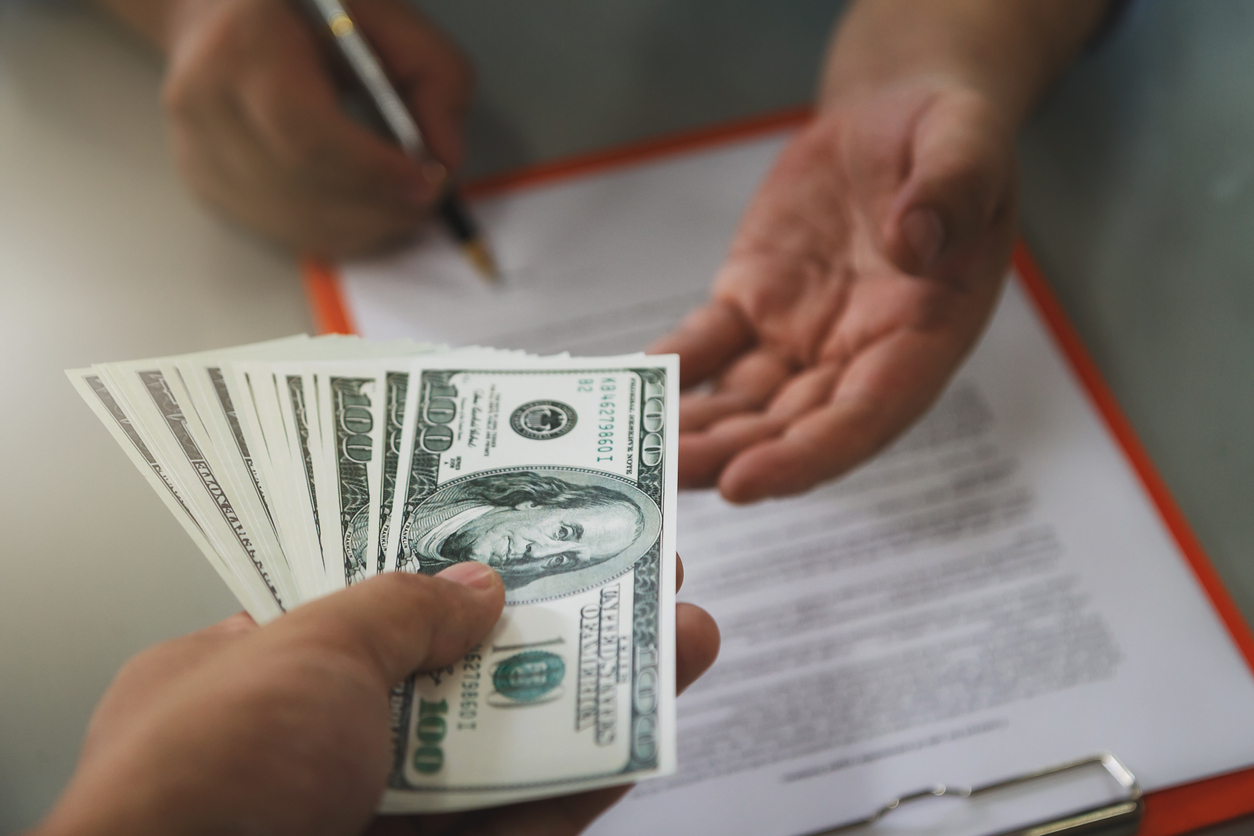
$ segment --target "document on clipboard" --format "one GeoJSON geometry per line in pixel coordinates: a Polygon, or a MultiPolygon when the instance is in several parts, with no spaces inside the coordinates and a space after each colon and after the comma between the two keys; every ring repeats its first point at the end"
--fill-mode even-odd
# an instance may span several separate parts
{"type": "MultiPolygon", "coordinates": [[[[997,804],[979,804],[943,787],[985,787],[1099,753],[1112,753],[1146,792],[1143,834],[1175,834],[1254,810],[1254,641],[1026,252],[1022,247],[989,330],[930,413],[880,456],[847,476],[800,497],[734,508],[709,491],[681,495],[679,542],[687,577],[680,597],[708,608],[723,629],[722,657],[679,701],[679,771],[674,777],[639,786],[588,831],[599,836],[658,833],[802,836],[871,817],[890,799],[931,795],[938,800],[925,815],[902,808],[864,828],[869,834],[993,834],[1111,803],[1128,795],[1113,769],[1078,780],[1049,777],[1040,792],[1020,783],[997,804]]],[[[485,287],[438,234],[409,251],[332,268],[309,264],[306,276],[314,310],[327,330],[353,330],[372,339],[408,338],[549,352],[604,354],[636,351],[667,332],[704,297],[749,198],[800,117],[791,116],[504,176],[473,189],[475,211],[492,241],[505,276],[501,288],[485,287]]]]}

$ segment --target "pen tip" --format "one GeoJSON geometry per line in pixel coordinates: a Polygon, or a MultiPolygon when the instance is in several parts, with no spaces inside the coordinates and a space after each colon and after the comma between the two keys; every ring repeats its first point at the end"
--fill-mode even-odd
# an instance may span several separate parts
{"type": "Polygon", "coordinates": [[[492,254],[481,239],[476,238],[463,244],[463,248],[466,256],[482,277],[492,283],[497,283],[500,279],[500,273],[492,254]]]}

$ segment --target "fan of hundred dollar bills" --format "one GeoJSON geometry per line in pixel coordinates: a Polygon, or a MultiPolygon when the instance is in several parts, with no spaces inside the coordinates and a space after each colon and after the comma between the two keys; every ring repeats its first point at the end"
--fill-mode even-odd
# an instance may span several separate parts
{"type": "Polygon", "coordinates": [[[200,354],[100,365],[68,372],[70,379],[250,614],[261,623],[305,602],[388,570],[433,574],[458,561],[475,560],[493,565],[505,582],[508,607],[491,635],[454,667],[413,676],[393,690],[394,758],[382,812],[415,812],[474,808],[628,782],[672,773],[675,759],[674,628],[677,360],[674,356],[544,357],[484,348],[451,349],[408,342],[374,344],[347,336],[300,337],[200,354]]]}

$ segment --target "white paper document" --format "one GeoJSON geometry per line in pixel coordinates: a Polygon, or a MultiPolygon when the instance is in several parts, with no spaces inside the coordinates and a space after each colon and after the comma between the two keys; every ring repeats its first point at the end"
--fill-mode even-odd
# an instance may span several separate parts
{"type": "MultiPolygon", "coordinates": [[[[652,833],[793,836],[865,816],[890,798],[937,783],[979,784],[1101,751],[1116,754],[1150,791],[1254,763],[1254,680],[1125,456],[1068,365],[1017,279],[1011,280],[987,334],[929,415],[887,451],[850,475],[799,498],[734,508],[707,491],[680,496],[679,547],[687,577],[680,597],[709,609],[723,630],[721,659],[678,703],[679,769],[674,777],[640,786],[589,831],[598,835],[652,833]]],[[[385,259],[342,267],[342,288],[350,316],[364,336],[590,354],[635,351],[669,330],[705,296],[744,206],[785,138],[779,134],[486,199],[475,206],[503,266],[506,282],[496,290],[480,284],[452,246],[435,234],[422,247],[385,259]]],[[[878,834],[988,832],[1030,816],[1037,801],[921,825],[892,815],[873,830],[878,834]]],[[[1056,792],[1050,808],[1081,806],[1095,791],[1090,787],[1056,792]]]]}

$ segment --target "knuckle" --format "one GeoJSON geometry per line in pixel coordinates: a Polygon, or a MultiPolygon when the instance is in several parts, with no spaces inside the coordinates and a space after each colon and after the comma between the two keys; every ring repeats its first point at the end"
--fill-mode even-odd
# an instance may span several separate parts
{"type": "Polygon", "coordinates": [[[139,652],[127,660],[118,671],[114,681],[132,678],[138,673],[151,666],[159,657],[158,645],[139,652]]]}
{"type": "Polygon", "coordinates": [[[163,667],[171,652],[171,642],[166,642],[148,648],[139,652],[126,661],[119,670],[113,682],[129,681],[138,677],[142,678],[145,672],[163,667]]]}
{"type": "Polygon", "coordinates": [[[176,46],[161,94],[163,104],[174,113],[182,114],[194,111],[209,95],[209,91],[225,83],[224,79],[238,66],[238,38],[234,19],[231,15],[220,14],[211,16],[200,25],[191,39],[176,46]]]}
{"type": "Polygon", "coordinates": [[[399,613],[430,613],[442,606],[445,599],[438,595],[432,578],[423,574],[396,571],[384,573],[367,582],[376,584],[377,594],[397,602],[404,601],[404,606],[398,606],[395,611],[399,613]]]}
{"type": "Polygon", "coordinates": [[[174,67],[163,83],[160,95],[163,107],[176,118],[186,118],[194,115],[207,97],[204,82],[198,77],[196,68],[182,67],[174,67]]]}
{"type": "Polygon", "coordinates": [[[258,625],[248,613],[242,611],[232,615],[208,628],[206,632],[216,636],[231,637],[246,635],[257,629],[258,625]]]}

